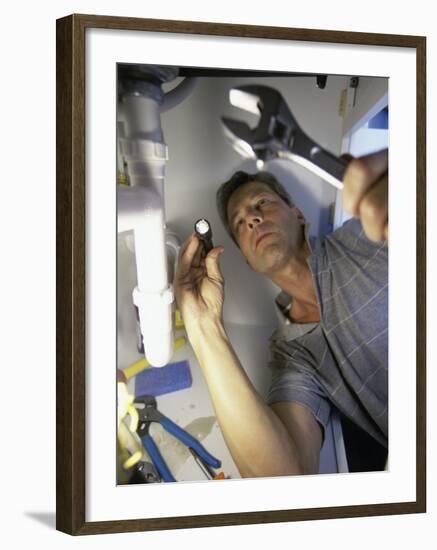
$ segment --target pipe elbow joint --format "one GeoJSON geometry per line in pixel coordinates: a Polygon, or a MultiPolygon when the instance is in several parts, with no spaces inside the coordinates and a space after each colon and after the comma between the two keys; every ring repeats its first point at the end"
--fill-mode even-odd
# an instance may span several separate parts
{"type": "Polygon", "coordinates": [[[141,291],[137,286],[133,291],[133,302],[138,307],[141,331],[143,337],[144,351],[147,359],[151,365],[158,367],[167,365],[171,358],[173,351],[173,337],[172,306],[174,299],[174,294],[172,285],[168,285],[168,287],[156,292],[141,291]]]}

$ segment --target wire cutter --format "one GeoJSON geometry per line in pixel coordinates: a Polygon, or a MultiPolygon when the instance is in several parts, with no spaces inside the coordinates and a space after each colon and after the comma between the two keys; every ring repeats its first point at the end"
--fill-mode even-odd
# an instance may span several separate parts
{"type": "Polygon", "coordinates": [[[256,128],[251,128],[245,122],[222,116],[222,121],[226,134],[231,140],[235,149],[244,157],[256,159],[262,163],[274,158],[286,158],[303,166],[339,189],[343,188],[343,178],[348,162],[341,158],[337,157],[321,147],[315,142],[302,130],[281,94],[276,89],[262,85],[246,85],[232,88],[229,94],[229,98],[232,105],[259,116],[259,120],[256,128]]]}
{"type": "Polygon", "coordinates": [[[134,404],[138,410],[139,418],[139,422],[137,432],[154,466],[164,482],[175,482],[176,480],[173,476],[149,433],[149,427],[152,422],[158,422],[169,433],[183,443],[190,449],[196,453],[203,462],[214,468],[220,468],[221,462],[209,453],[195,438],[157,410],[157,405],[156,400],[153,396],[136,397],[134,404]]]}

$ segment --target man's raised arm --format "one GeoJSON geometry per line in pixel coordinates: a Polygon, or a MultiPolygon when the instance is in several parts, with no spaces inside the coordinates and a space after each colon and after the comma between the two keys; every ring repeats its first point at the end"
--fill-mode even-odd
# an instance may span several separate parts
{"type": "Polygon", "coordinates": [[[189,339],[204,374],[220,427],[232,456],[242,477],[250,477],[317,473],[322,436],[320,427],[310,412],[298,404],[279,404],[270,408],[261,398],[250,381],[231,345],[224,328],[222,317],[224,294],[224,282],[220,270],[218,260],[224,248],[218,247],[210,251],[206,258],[202,256],[202,246],[194,234],[187,241],[181,251],[175,282],[177,301],[183,317],[189,339]]]}

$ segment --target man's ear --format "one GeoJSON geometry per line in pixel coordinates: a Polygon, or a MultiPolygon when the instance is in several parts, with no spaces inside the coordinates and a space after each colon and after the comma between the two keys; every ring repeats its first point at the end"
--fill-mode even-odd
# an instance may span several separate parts
{"type": "Polygon", "coordinates": [[[291,210],[295,215],[300,223],[303,225],[306,223],[306,220],[304,215],[301,210],[297,207],[292,205],[291,210]]]}

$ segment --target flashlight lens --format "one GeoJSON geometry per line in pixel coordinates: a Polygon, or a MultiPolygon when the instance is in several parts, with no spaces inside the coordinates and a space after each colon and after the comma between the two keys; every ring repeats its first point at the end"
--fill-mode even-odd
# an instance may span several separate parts
{"type": "Polygon", "coordinates": [[[205,234],[209,231],[210,227],[208,220],[202,219],[196,222],[196,230],[200,235],[204,235],[205,234]]]}

